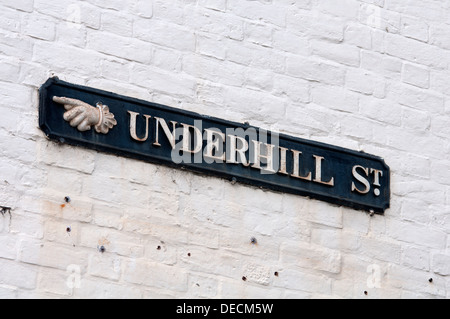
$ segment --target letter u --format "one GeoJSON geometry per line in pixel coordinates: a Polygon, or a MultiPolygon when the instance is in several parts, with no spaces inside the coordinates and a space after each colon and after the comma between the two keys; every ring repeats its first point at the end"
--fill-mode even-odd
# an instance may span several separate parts
{"type": "Polygon", "coordinates": [[[152,117],[148,115],[143,114],[146,119],[146,132],[144,138],[140,138],[137,136],[136,127],[137,117],[139,114],[139,113],[128,111],[128,112],[130,115],[130,134],[133,139],[140,142],[144,142],[148,139],[149,125],[149,119],[152,117]]]}

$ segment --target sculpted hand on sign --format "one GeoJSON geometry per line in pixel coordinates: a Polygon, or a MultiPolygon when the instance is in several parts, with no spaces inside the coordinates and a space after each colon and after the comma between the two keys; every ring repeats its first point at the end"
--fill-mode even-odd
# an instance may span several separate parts
{"type": "Polygon", "coordinates": [[[63,116],[65,121],[69,122],[72,127],[75,127],[82,132],[89,131],[93,125],[97,133],[107,134],[117,123],[113,114],[109,112],[109,107],[100,103],[95,107],[79,100],[65,97],[58,97],[56,96],[52,98],[54,102],[64,105],[66,111],[63,116]]]}

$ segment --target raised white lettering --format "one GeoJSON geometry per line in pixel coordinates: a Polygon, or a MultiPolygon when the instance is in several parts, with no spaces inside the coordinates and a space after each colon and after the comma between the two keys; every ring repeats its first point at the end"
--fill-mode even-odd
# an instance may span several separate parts
{"type": "Polygon", "coordinates": [[[353,192],[355,191],[361,194],[367,194],[370,190],[370,184],[368,180],[363,176],[359,173],[357,169],[361,169],[365,174],[367,177],[369,174],[369,169],[363,167],[359,165],[357,165],[353,167],[352,172],[354,178],[365,186],[365,190],[361,190],[357,188],[354,182],[352,182],[352,186],[351,191],[353,192]]]}

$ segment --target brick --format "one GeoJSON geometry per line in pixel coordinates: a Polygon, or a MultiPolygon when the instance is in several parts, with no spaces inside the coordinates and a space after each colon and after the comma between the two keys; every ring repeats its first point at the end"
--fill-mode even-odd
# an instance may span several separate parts
{"type": "Polygon", "coordinates": [[[399,59],[391,57],[381,54],[368,51],[362,50],[361,55],[361,68],[389,78],[396,79],[400,79],[402,68],[402,61],[399,59]]]}
{"type": "Polygon", "coordinates": [[[58,19],[62,19],[71,23],[81,24],[93,29],[99,29],[100,25],[100,20],[101,12],[99,8],[88,3],[78,3],[71,0],[63,0],[58,2],[53,5],[48,5],[47,0],[34,0],[35,6],[36,11],[40,12],[58,19]]]}
{"type": "Polygon", "coordinates": [[[170,265],[175,265],[178,260],[178,250],[177,246],[174,242],[161,240],[157,238],[151,238],[146,241],[145,246],[145,258],[161,264],[170,265]]]}
{"type": "Polygon", "coordinates": [[[103,178],[97,177],[83,180],[82,193],[83,196],[88,196],[95,199],[115,204],[123,204],[130,195],[136,198],[135,205],[137,207],[145,207],[148,201],[148,197],[140,195],[144,188],[142,185],[132,184],[128,187],[128,183],[121,179],[113,178],[103,178]]]}
{"type": "Polygon", "coordinates": [[[361,69],[348,69],[346,76],[346,85],[350,90],[361,93],[367,95],[372,95],[377,98],[385,98],[385,86],[386,88],[385,79],[373,73],[368,72],[361,69]]]}
{"type": "Polygon", "coordinates": [[[17,236],[11,235],[12,234],[7,234],[5,235],[0,235],[0,239],[2,240],[2,245],[0,248],[0,258],[9,259],[13,260],[16,259],[18,248],[19,242],[17,236]]]}
{"type": "Polygon", "coordinates": [[[67,21],[57,23],[56,28],[56,40],[59,42],[63,42],[83,49],[86,45],[86,40],[87,30],[86,26],[80,24],[74,23],[67,21]]]}
{"type": "Polygon", "coordinates": [[[20,59],[26,60],[30,60],[33,54],[33,45],[32,40],[21,35],[13,33],[5,33],[0,30],[0,54],[13,57],[20,59]]]}
{"type": "Polygon", "coordinates": [[[345,68],[331,64],[323,61],[312,59],[307,59],[303,57],[295,56],[288,56],[286,60],[286,73],[291,76],[298,77],[308,80],[313,81],[317,81],[322,82],[326,84],[337,85],[341,85],[344,83],[345,75],[345,68]]]}
{"type": "Polygon", "coordinates": [[[226,56],[226,46],[223,42],[221,37],[210,35],[197,35],[197,51],[201,54],[207,56],[213,57],[217,59],[224,60],[226,56]]]}
{"type": "Polygon", "coordinates": [[[32,290],[36,288],[36,285],[38,269],[29,265],[25,265],[17,262],[8,260],[0,259],[0,282],[5,285],[16,287],[20,290],[24,289],[28,289],[32,290]]]}
{"type": "Polygon", "coordinates": [[[183,71],[194,77],[198,77],[205,80],[212,81],[218,81],[223,84],[228,85],[237,86],[239,87],[243,85],[244,81],[244,75],[242,71],[242,67],[232,63],[226,62],[220,64],[217,60],[190,55],[191,56],[186,55],[183,59],[183,71]],[[222,69],[219,65],[226,65],[222,69]]]}
{"type": "MultiPolygon", "coordinates": [[[[249,68],[246,74],[245,87],[252,89],[269,91],[274,87],[276,80],[274,79],[277,75],[274,76],[273,72],[269,70],[269,71],[259,69],[249,68]]],[[[303,89],[295,92],[290,91],[293,96],[298,93],[297,97],[300,96],[304,93],[303,89]]],[[[282,89],[281,94],[285,94],[285,93],[282,89]]],[[[280,94],[278,91],[274,94],[280,94]]],[[[294,82],[297,79],[293,79],[294,82]]]]}
{"type": "MultiPolygon", "coordinates": [[[[334,17],[319,13],[316,17],[310,17],[307,19],[311,19],[309,28],[307,28],[306,33],[312,37],[316,39],[330,41],[334,43],[341,43],[344,39],[345,22],[343,19],[334,17]],[[322,20],[324,22],[318,22],[322,20]]],[[[302,21],[299,22],[303,25],[302,21]]]]}
{"type": "Polygon", "coordinates": [[[240,256],[236,254],[212,249],[196,247],[186,247],[179,250],[179,257],[177,265],[183,267],[183,269],[187,269],[192,272],[200,272],[207,275],[221,276],[231,278],[242,278],[241,271],[240,271],[241,263],[240,256]]]}
{"type": "Polygon", "coordinates": [[[312,222],[333,227],[338,228],[342,228],[342,211],[339,207],[335,206],[330,206],[325,203],[315,202],[312,206],[309,202],[308,216],[308,220],[312,222]]]}
{"type": "Polygon", "coordinates": [[[389,268],[387,272],[387,278],[386,276],[387,283],[391,286],[402,288],[403,290],[415,292],[419,291],[429,296],[436,296],[445,297],[445,283],[442,281],[434,280],[431,286],[429,280],[431,276],[429,272],[425,272],[392,264],[389,268]]]}
{"type": "Polygon", "coordinates": [[[414,247],[408,247],[408,246],[403,248],[402,253],[402,261],[405,266],[407,266],[412,267],[416,269],[421,269],[427,271],[429,271],[430,267],[430,255],[429,251],[426,251],[422,249],[414,247]]]}
{"type": "Polygon", "coordinates": [[[37,159],[49,165],[53,165],[59,167],[77,170],[84,173],[91,174],[95,168],[94,153],[89,151],[80,152],[67,146],[63,145],[59,145],[52,142],[45,142],[38,144],[38,154],[37,159]]]}
{"type": "Polygon", "coordinates": [[[244,3],[240,1],[236,0],[228,0],[227,4],[227,8],[239,16],[253,20],[257,21],[259,20],[276,25],[281,27],[285,26],[286,22],[285,11],[283,7],[272,4],[266,4],[258,2],[252,1],[248,1],[244,3]]]}
{"type": "MultiPolygon", "coordinates": [[[[392,135],[385,135],[387,145],[402,150],[409,152],[416,152],[420,156],[424,154],[438,158],[444,156],[445,153],[444,140],[438,137],[429,134],[425,137],[409,130],[404,129],[402,130],[394,130],[397,135],[394,139],[392,135]],[[430,139],[439,146],[438,148],[430,146],[430,139]],[[409,146],[407,142],[414,138],[415,143],[410,145],[409,146]]],[[[394,134],[393,130],[390,134],[394,134]]]]}
{"type": "Polygon", "coordinates": [[[206,8],[224,12],[226,9],[226,0],[200,0],[199,3],[201,5],[205,7],[206,8]]]}
{"type": "Polygon", "coordinates": [[[87,47],[98,52],[132,61],[143,63],[150,63],[151,59],[151,50],[152,46],[149,44],[135,39],[97,32],[89,32],[87,38],[87,47]],[[115,42],[114,46],[110,45],[115,42]],[[134,49],[139,47],[139,50],[134,49]]]}
{"type": "MultiPolygon", "coordinates": [[[[149,67],[135,64],[131,70],[131,82],[140,86],[148,88],[152,88],[152,91],[161,92],[171,95],[184,96],[193,94],[195,87],[195,82],[192,78],[185,76],[182,77],[176,74],[173,74],[149,67]]],[[[217,72],[211,68],[213,64],[204,65],[204,69],[197,68],[200,65],[195,65],[189,66],[191,72],[195,74],[197,73],[200,77],[208,77],[207,72],[217,72]],[[198,70],[204,70],[204,73],[198,70]]]]}
{"type": "Polygon", "coordinates": [[[422,88],[429,88],[430,78],[430,73],[428,68],[408,63],[403,64],[402,77],[403,82],[422,88]]]}
{"type": "Polygon", "coordinates": [[[171,21],[177,22],[182,24],[185,19],[184,14],[184,10],[188,10],[183,6],[182,6],[174,0],[154,0],[153,3],[153,18],[171,21]]]}
{"type": "Polygon", "coordinates": [[[231,298],[236,295],[239,298],[251,298],[259,296],[263,294],[269,298],[273,298],[275,299],[282,298],[284,289],[272,287],[269,291],[267,288],[259,286],[254,285],[250,285],[242,281],[239,277],[239,281],[233,280],[222,280],[220,284],[220,296],[223,298],[231,298]]]}
{"type": "Polygon", "coordinates": [[[377,239],[368,236],[366,237],[362,237],[361,242],[361,248],[362,254],[367,255],[376,260],[394,263],[399,263],[401,258],[401,253],[402,249],[401,245],[393,242],[389,240],[377,239]]]}
{"type": "Polygon", "coordinates": [[[271,214],[260,214],[260,212],[253,209],[249,208],[244,218],[243,217],[243,222],[246,228],[254,232],[262,235],[269,236],[284,226],[281,222],[279,216],[274,212],[271,214]]]}
{"type": "Polygon", "coordinates": [[[273,80],[274,82],[274,93],[282,96],[286,96],[292,101],[296,103],[302,102],[306,102],[306,103],[310,101],[310,83],[301,79],[286,76],[282,75],[275,75],[273,80]]]}
{"type": "Polygon", "coordinates": [[[250,67],[260,68],[277,72],[282,72],[285,67],[285,55],[274,51],[269,48],[262,47],[255,44],[230,40],[227,44],[227,60],[245,67],[245,68],[250,67]],[[268,54],[270,52],[273,54],[268,54]]]}
{"type": "Polygon", "coordinates": [[[50,243],[34,240],[25,240],[21,242],[19,252],[19,260],[24,263],[66,270],[69,265],[79,265],[83,269],[87,263],[88,254],[84,251],[72,246],[68,246],[54,243],[50,243]]]}
{"type": "Polygon", "coordinates": [[[243,273],[245,277],[249,282],[265,286],[267,286],[270,284],[272,276],[272,271],[270,267],[264,265],[248,264],[244,266],[244,268],[243,273]]]}
{"type": "Polygon", "coordinates": [[[1,285],[0,288],[0,298],[6,300],[12,299],[11,300],[19,298],[18,297],[18,289],[14,287],[9,286],[5,286],[1,285]]]}
{"type": "MultiPolygon", "coordinates": [[[[41,218],[37,214],[33,214],[28,212],[15,212],[13,217],[9,217],[3,218],[4,222],[8,224],[8,230],[10,234],[24,235],[29,238],[42,239],[44,235],[44,223],[41,218]]],[[[22,208],[26,205],[22,204],[21,203],[20,207],[22,208]]],[[[37,201],[34,198],[33,201],[37,201]]]]}
{"type": "Polygon", "coordinates": [[[100,299],[139,299],[143,298],[143,294],[142,289],[137,288],[136,286],[124,284],[119,284],[113,283],[109,281],[101,281],[90,278],[82,278],[81,283],[80,289],[75,289],[73,294],[76,298],[87,299],[91,296],[96,296],[100,299]]]}
{"type": "Polygon", "coordinates": [[[315,103],[332,109],[349,112],[357,112],[358,108],[359,102],[357,95],[343,88],[329,86],[319,85],[314,85],[311,90],[311,100],[315,103]]]}
{"type": "Polygon", "coordinates": [[[101,72],[104,77],[120,81],[124,81],[128,82],[130,78],[130,68],[128,64],[121,61],[115,60],[117,59],[107,60],[106,59],[102,61],[102,67],[101,65],[102,70],[101,72]]]}
{"type": "MultiPolygon", "coordinates": [[[[342,256],[347,256],[342,253],[346,251],[350,252],[354,252],[358,250],[361,244],[360,238],[353,232],[346,231],[342,231],[337,229],[331,229],[313,228],[311,231],[311,242],[322,249],[324,249],[324,254],[328,251],[323,248],[328,248],[330,252],[334,252],[335,256],[335,260],[336,264],[339,260],[336,258],[340,257],[342,262],[342,256]],[[339,256],[339,252],[342,254],[339,256]]],[[[336,270],[340,269],[341,265],[335,264],[334,266],[336,270]]],[[[321,267],[325,268],[327,267],[325,264],[321,267]]],[[[347,222],[345,225],[349,224],[347,222]]]]}
{"type": "Polygon", "coordinates": [[[188,241],[191,245],[204,246],[209,247],[207,248],[218,249],[219,247],[219,231],[217,230],[206,228],[201,228],[203,229],[199,229],[193,230],[188,232],[188,241]]]}
{"type": "Polygon", "coordinates": [[[65,222],[53,221],[54,220],[49,220],[45,222],[44,229],[44,240],[60,243],[68,245],[74,245],[78,244],[78,224],[69,221],[65,222]]]}
{"type": "Polygon", "coordinates": [[[299,243],[301,244],[290,244],[282,245],[280,249],[280,254],[281,260],[284,264],[296,266],[308,269],[315,269],[331,273],[340,273],[341,269],[341,254],[335,250],[327,249],[308,244],[299,243]]]}
{"type": "MultiPolygon", "coordinates": [[[[244,39],[244,19],[236,16],[226,15],[224,13],[208,10],[200,10],[197,7],[196,10],[189,11],[189,16],[192,18],[185,20],[185,25],[200,31],[216,35],[235,40],[240,41],[244,39]]],[[[228,42],[226,46],[228,48],[228,42]]]]}
{"type": "Polygon", "coordinates": [[[212,298],[217,297],[219,288],[219,281],[216,279],[204,276],[190,275],[188,281],[189,279],[189,294],[190,298],[212,298]]]}
{"type": "Polygon", "coordinates": [[[85,226],[79,230],[80,245],[86,247],[93,249],[98,252],[99,247],[104,246],[107,253],[114,253],[123,256],[138,258],[143,256],[144,248],[142,240],[139,240],[137,235],[124,233],[113,229],[95,227],[85,226]]]}
{"type": "Polygon", "coordinates": [[[2,8],[2,16],[0,19],[0,25],[2,30],[5,31],[9,31],[17,33],[19,33],[21,28],[21,23],[20,23],[22,15],[22,13],[17,11],[13,9],[6,8],[2,8]]]}
{"type": "Polygon", "coordinates": [[[178,52],[173,50],[156,47],[153,50],[153,58],[152,65],[159,68],[172,72],[177,73],[181,71],[182,65],[182,55],[178,52]]]}
{"type": "Polygon", "coordinates": [[[130,17],[126,16],[121,12],[106,11],[101,14],[101,27],[103,31],[126,37],[131,37],[133,33],[133,21],[130,17]]]}
{"type": "Polygon", "coordinates": [[[392,99],[400,104],[424,111],[427,111],[431,113],[439,113],[443,112],[444,108],[444,97],[438,93],[433,92],[428,90],[421,89],[413,86],[406,86],[403,84],[391,83],[388,89],[386,94],[387,98],[392,99]]]}
{"type": "Polygon", "coordinates": [[[345,32],[344,41],[349,44],[354,45],[361,48],[367,49],[371,49],[372,45],[372,35],[371,28],[362,25],[356,24],[351,24],[346,27],[345,32]]]}
{"type": "Polygon", "coordinates": [[[4,156],[21,161],[21,162],[30,163],[34,162],[35,156],[31,156],[31,153],[35,153],[36,147],[36,143],[30,140],[16,137],[13,142],[11,137],[5,137],[0,142],[0,146],[2,150],[0,153],[4,156]]]}
{"type": "Polygon", "coordinates": [[[298,54],[307,56],[310,50],[309,45],[309,40],[305,37],[301,37],[296,35],[292,32],[281,30],[273,29],[273,47],[278,50],[282,50],[294,54],[298,54]]]}
{"type": "Polygon", "coordinates": [[[408,61],[413,62],[440,69],[443,69],[448,63],[448,58],[441,49],[435,46],[431,46],[422,42],[392,34],[386,34],[386,53],[392,56],[407,60],[408,61]]]}
{"type": "Polygon", "coordinates": [[[439,118],[433,118],[431,122],[431,131],[435,134],[442,137],[446,138],[450,135],[450,131],[449,127],[444,123],[448,122],[448,117],[443,116],[439,118]]]}
{"type": "Polygon", "coordinates": [[[139,0],[133,0],[130,5],[132,13],[145,18],[152,18],[153,14],[153,4],[151,1],[139,0]]]}
{"type": "Polygon", "coordinates": [[[427,42],[429,38],[429,26],[424,20],[406,16],[402,16],[402,33],[404,36],[419,40],[425,42],[427,42]]]}
{"type": "Polygon", "coordinates": [[[98,7],[99,7],[107,9],[113,9],[118,11],[122,10],[126,10],[128,7],[129,2],[125,2],[120,0],[89,0],[88,2],[98,7]]]}
{"type": "Polygon", "coordinates": [[[309,292],[313,292],[323,294],[331,294],[331,279],[324,276],[318,275],[313,275],[303,272],[296,270],[291,269],[287,269],[280,272],[280,278],[274,281],[274,286],[292,290],[299,290],[309,292]]]}
{"type": "Polygon", "coordinates": [[[244,35],[246,40],[251,42],[255,44],[267,47],[272,47],[272,38],[273,28],[268,26],[264,24],[254,23],[244,23],[244,35]]]}
{"type": "Polygon", "coordinates": [[[37,288],[36,290],[42,293],[49,293],[55,296],[65,298],[72,296],[73,292],[73,288],[70,283],[69,285],[71,273],[70,272],[62,271],[51,269],[44,269],[39,272],[37,280],[37,288]]]}
{"type": "Polygon", "coordinates": [[[60,45],[54,43],[50,43],[39,42],[41,43],[36,43],[34,47],[33,62],[38,63],[46,67],[63,74],[68,72],[68,70],[77,74],[87,75],[93,71],[96,72],[100,72],[101,61],[100,56],[92,51],[88,51],[78,48],[72,46],[60,45]],[[80,64],[84,66],[84,68],[79,68],[80,64]]]}
{"type": "Polygon", "coordinates": [[[174,24],[169,24],[158,22],[158,20],[150,19],[140,19],[135,21],[133,26],[134,30],[134,36],[141,40],[182,51],[187,51],[191,52],[195,51],[196,40],[195,35],[192,31],[174,24]],[[165,32],[170,29],[170,33],[165,32]]]}
{"type": "Polygon", "coordinates": [[[360,112],[365,116],[374,120],[396,126],[401,126],[402,111],[402,107],[394,103],[384,100],[379,100],[371,98],[363,97],[360,101],[360,112]]]}
{"type": "Polygon", "coordinates": [[[327,40],[336,43],[342,42],[344,38],[345,20],[315,11],[313,15],[308,11],[292,9],[287,12],[287,31],[302,36],[308,35],[308,38],[327,40]]]}
{"type": "Polygon", "coordinates": [[[360,66],[360,50],[356,47],[348,45],[342,44],[336,44],[319,41],[311,42],[312,54],[314,54],[337,63],[341,63],[350,66],[360,66]]]}
{"type": "Polygon", "coordinates": [[[364,214],[359,214],[359,212],[348,208],[343,208],[343,228],[350,233],[343,232],[342,236],[347,237],[356,237],[352,242],[359,242],[359,238],[354,235],[361,234],[367,234],[369,230],[370,226],[370,219],[368,215],[364,214]]]}
{"type": "Polygon", "coordinates": [[[34,15],[28,15],[24,20],[22,28],[23,32],[27,35],[38,39],[50,41],[54,41],[56,34],[56,25],[53,19],[51,19],[45,16],[40,14],[34,15]]]}
{"type": "Polygon", "coordinates": [[[445,18],[445,13],[441,3],[430,0],[426,0],[421,2],[417,2],[413,1],[410,3],[406,3],[400,0],[385,0],[385,8],[392,11],[403,13],[407,15],[425,19],[426,20],[435,20],[439,21],[445,18]]]}
{"type": "MultiPolygon", "coordinates": [[[[414,155],[409,153],[405,153],[401,152],[396,156],[391,156],[391,160],[394,165],[397,165],[403,169],[404,174],[409,175],[416,176],[424,178],[429,178],[430,174],[430,161],[428,157],[418,155],[414,155]],[[408,163],[415,164],[413,165],[408,165],[408,163]]],[[[433,196],[431,195],[437,196],[438,192],[436,192],[436,195],[428,193],[428,196],[433,196]]],[[[423,191],[426,192],[429,186],[423,188],[423,191]]]]}
{"type": "Polygon", "coordinates": [[[449,171],[448,173],[449,165],[444,161],[440,161],[436,160],[431,163],[431,177],[432,177],[434,181],[447,185],[449,185],[450,184],[449,177],[449,171]]]}
{"type": "Polygon", "coordinates": [[[122,269],[122,260],[118,257],[113,255],[107,254],[92,254],[89,259],[88,274],[92,276],[103,278],[115,281],[118,281],[121,275],[122,269]]]}
{"type": "Polygon", "coordinates": [[[18,110],[22,110],[22,111],[26,108],[28,103],[32,100],[33,93],[32,89],[26,86],[18,84],[12,83],[0,82],[1,87],[2,85],[2,91],[0,92],[0,96],[3,105],[9,105],[9,107],[18,110]]]}
{"type": "Polygon", "coordinates": [[[402,113],[402,125],[410,129],[415,129],[423,131],[428,130],[430,127],[430,114],[426,112],[418,110],[413,109],[408,107],[404,107],[402,113]]]}
{"type": "Polygon", "coordinates": [[[188,288],[188,277],[186,272],[178,268],[170,266],[160,265],[156,263],[140,260],[128,261],[124,266],[123,280],[135,284],[159,288],[169,289],[180,292],[185,292],[188,288]]]}
{"type": "Polygon", "coordinates": [[[391,221],[387,224],[388,228],[387,235],[394,239],[400,240],[400,241],[412,243],[422,246],[431,248],[442,249],[445,245],[445,241],[446,237],[445,233],[438,229],[432,228],[425,228],[416,223],[397,221],[391,221]]]}
{"type": "MultiPolygon", "coordinates": [[[[48,69],[40,64],[29,62],[21,62],[20,65],[21,70],[20,72],[19,81],[25,85],[33,87],[38,87],[48,79],[49,73],[48,69]]],[[[29,128],[28,123],[23,126],[29,128]]]]}
{"type": "Polygon", "coordinates": [[[118,229],[122,229],[122,218],[123,212],[121,208],[112,206],[108,204],[95,203],[92,210],[93,215],[92,222],[96,225],[103,227],[113,228],[118,229]]]}
{"type": "Polygon", "coordinates": [[[398,12],[390,11],[386,10],[376,5],[366,4],[361,5],[359,20],[362,23],[374,28],[391,33],[392,34],[396,34],[400,32],[401,24],[401,16],[398,12]]]}
{"type": "Polygon", "coordinates": [[[16,1],[8,0],[4,0],[1,4],[11,8],[16,9],[20,11],[28,12],[32,12],[33,10],[33,1],[35,0],[20,0],[16,1]]]}

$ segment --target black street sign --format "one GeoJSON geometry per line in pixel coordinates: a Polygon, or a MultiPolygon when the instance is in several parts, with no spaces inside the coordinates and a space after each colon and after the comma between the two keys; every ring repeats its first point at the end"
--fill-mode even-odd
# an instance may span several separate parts
{"type": "Polygon", "coordinates": [[[390,195],[390,171],[383,159],[372,155],[321,143],[267,131],[247,124],[232,122],[158,104],[135,99],[91,88],[74,85],[52,77],[40,89],[39,125],[50,139],[70,144],[177,168],[187,169],[191,171],[277,191],[307,196],[335,204],[373,212],[382,213],[389,207],[390,195]]]}

